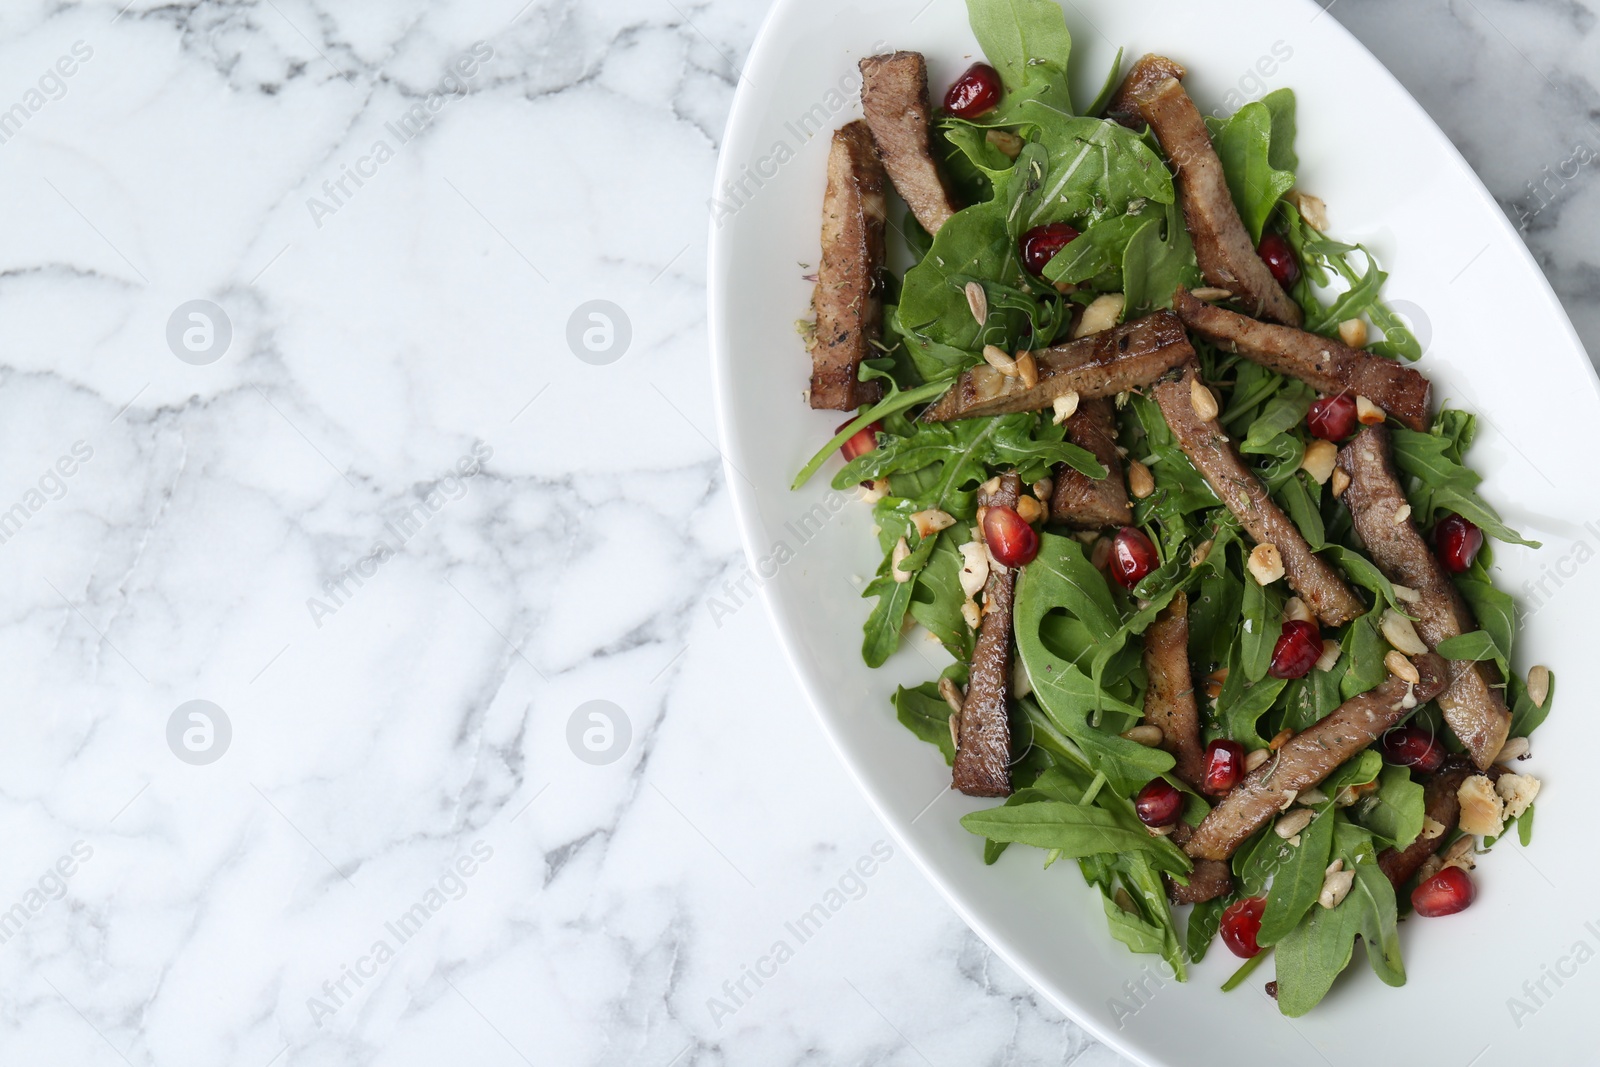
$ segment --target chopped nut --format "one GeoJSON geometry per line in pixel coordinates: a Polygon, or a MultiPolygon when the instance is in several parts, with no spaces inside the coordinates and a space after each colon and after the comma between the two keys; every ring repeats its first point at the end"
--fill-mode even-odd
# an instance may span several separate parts
{"type": "Polygon", "coordinates": [[[1031,487],[1034,495],[1042,501],[1047,501],[1052,497],[1054,485],[1052,477],[1047,476],[1035,482],[1031,487]]]}
{"type": "Polygon", "coordinates": [[[1108,561],[1112,545],[1112,539],[1104,537],[1100,537],[1093,542],[1090,555],[1091,564],[1098,570],[1103,570],[1108,561]]]}
{"type": "Polygon", "coordinates": [[[1549,694],[1550,682],[1550,673],[1547,667],[1541,665],[1537,665],[1528,671],[1526,690],[1529,698],[1536,707],[1542,708],[1549,694]]]}
{"type": "Polygon", "coordinates": [[[1441,858],[1437,855],[1433,855],[1426,858],[1418,869],[1416,878],[1419,883],[1426,881],[1438,872],[1443,866],[1441,858]]]}
{"type": "Polygon", "coordinates": [[[1523,760],[1528,758],[1530,751],[1530,743],[1528,737],[1515,737],[1507,740],[1497,758],[1497,763],[1508,764],[1514,760],[1523,760]]]}
{"type": "Polygon", "coordinates": [[[1506,819],[1516,819],[1522,815],[1538,794],[1541,784],[1539,780],[1530,775],[1510,773],[1501,775],[1495,785],[1496,794],[1504,801],[1504,814],[1506,819]]]}
{"type": "Polygon", "coordinates": [[[1271,757],[1270,751],[1266,749],[1254,749],[1247,754],[1244,765],[1246,772],[1252,772],[1267,762],[1271,757]]]}
{"type": "Polygon", "coordinates": [[[1004,387],[1005,378],[994,369],[986,364],[981,364],[972,368],[970,372],[976,401],[984,401],[992,399],[1000,395],[1004,387]]]}
{"type": "Polygon", "coordinates": [[[1120,736],[1126,739],[1151,748],[1159,747],[1164,739],[1164,735],[1160,727],[1150,724],[1141,724],[1123,732],[1120,736]]]}
{"type": "Polygon", "coordinates": [[[1331,639],[1324,639],[1322,654],[1315,664],[1315,668],[1322,671],[1330,671],[1338,662],[1342,649],[1339,643],[1331,639]]]}
{"type": "Polygon", "coordinates": [[[889,488],[889,482],[887,478],[881,478],[865,484],[860,488],[859,497],[863,503],[874,504],[887,495],[889,488]]]}
{"type": "Polygon", "coordinates": [[[1324,883],[1318,898],[1319,905],[1327,910],[1337,907],[1347,896],[1353,884],[1356,872],[1348,870],[1332,870],[1326,874],[1324,883]]]}
{"type": "Polygon", "coordinates": [[[1424,815],[1423,826],[1420,836],[1425,840],[1435,840],[1444,834],[1448,827],[1431,817],[1424,815]]]}
{"type": "Polygon", "coordinates": [[[1383,635],[1390,645],[1406,655],[1419,655],[1428,651],[1428,647],[1417,634],[1411,619],[1392,608],[1387,608],[1381,617],[1380,626],[1383,635]]]}
{"type": "Polygon", "coordinates": [[[1458,824],[1463,833],[1475,836],[1499,835],[1504,821],[1504,802],[1487,776],[1473,775],[1464,781],[1457,792],[1461,808],[1458,824]]]}
{"type": "Polygon", "coordinates": [[[1254,579],[1260,586],[1266,586],[1282,578],[1285,572],[1280,554],[1276,546],[1270,543],[1263,543],[1256,546],[1251,552],[1246,565],[1254,579]]]}
{"type": "Polygon", "coordinates": [[[1339,498],[1348,487],[1351,480],[1348,474],[1341,469],[1336,468],[1332,473],[1331,480],[1331,491],[1334,498],[1339,498]]]}
{"type": "Polygon", "coordinates": [[[1357,419],[1363,425],[1373,425],[1384,422],[1386,417],[1384,411],[1373,403],[1366,397],[1357,395],[1357,419]]]}
{"type": "Polygon", "coordinates": [[[914,513],[911,517],[912,522],[920,537],[924,539],[954,525],[956,519],[947,512],[937,509],[928,509],[914,513]]]}
{"type": "Polygon", "coordinates": [[[1015,360],[1002,349],[994,345],[985,345],[982,351],[983,356],[987,363],[1005,377],[1016,377],[1019,373],[1015,360]]]}
{"type": "MultiPolygon", "coordinates": [[[[992,496],[999,492],[1001,481],[1000,476],[996,475],[982,483],[979,487],[980,493],[987,496],[992,496]]],[[[980,515],[978,520],[981,526],[981,508],[980,515]]]]}
{"type": "Polygon", "coordinates": [[[1031,389],[1038,384],[1039,378],[1036,360],[1030,351],[1025,350],[1018,353],[1015,359],[1015,364],[1020,380],[1025,387],[1031,389]]]}
{"type": "Polygon", "coordinates": [[[1300,621],[1311,622],[1315,621],[1315,617],[1303,599],[1297,596],[1291,596],[1285,603],[1282,616],[1284,621],[1300,621]]]}
{"type": "Polygon", "coordinates": [[[988,308],[986,292],[982,284],[976,281],[969,281],[965,286],[965,294],[971,314],[980,326],[986,325],[988,316],[988,308]]]}
{"type": "Polygon", "coordinates": [[[1203,421],[1211,421],[1217,417],[1219,410],[1216,398],[1209,388],[1196,377],[1191,380],[1191,404],[1196,415],[1203,421]]]}
{"type": "Polygon", "coordinates": [[[1234,295],[1230,290],[1214,287],[1202,287],[1191,290],[1191,295],[1200,301],[1215,302],[1229,299],[1234,295]]]}
{"type": "Polygon", "coordinates": [[[1124,309],[1125,298],[1123,293],[1108,293],[1098,297],[1086,307],[1073,334],[1074,339],[1080,338],[1110,329],[1117,325],[1124,309]]]}
{"type": "Polygon", "coordinates": [[[1395,512],[1392,521],[1393,525],[1400,525],[1410,519],[1412,512],[1411,504],[1407,503],[1401,505],[1395,512]]]}
{"type": "Polygon", "coordinates": [[[1410,587],[1397,584],[1391,585],[1396,598],[1403,603],[1414,604],[1420,602],[1421,596],[1420,592],[1410,587]]]}
{"type": "Polygon", "coordinates": [[[1276,752],[1294,736],[1294,731],[1286,728],[1279,731],[1269,742],[1268,746],[1271,751],[1276,752]]]}
{"type": "Polygon", "coordinates": [[[1328,802],[1328,797],[1319,789],[1312,787],[1300,792],[1297,798],[1298,803],[1305,806],[1312,807],[1328,802]]]}
{"type": "Polygon", "coordinates": [[[1438,856],[1441,870],[1448,867],[1458,867],[1469,871],[1475,868],[1475,852],[1473,838],[1469,836],[1463,836],[1454,841],[1438,856]]]}
{"type": "Polygon", "coordinates": [[[901,564],[910,556],[910,550],[905,537],[900,537],[893,549],[891,555],[891,573],[896,583],[904,583],[910,581],[914,576],[912,572],[902,571],[901,564]]]}
{"type": "Polygon", "coordinates": [[[1137,499],[1144,499],[1150,496],[1155,488],[1155,483],[1149,468],[1143,463],[1136,459],[1130,459],[1127,466],[1127,476],[1129,492],[1137,499]]]}
{"type": "Polygon", "coordinates": [[[964,699],[964,695],[952,679],[945,677],[938,681],[938,690],[940,694],[953,711],[957,712],[961,710],[964,699]]]}
{"type": "Polygon", "coordinates": [[[1041,520],[1046,515],[1046,510],[1036,497],[1022,493],[1018,498],[1016,509],[1018,515],[1027,523],[1031,525],[1041,520]]]}
{"type": "Polygon", "coordinates": [[[1024,145],[1022,138],[1008,131],[992,128],[986,131],[985,140],[1010,159],[1016,159],[1024,145]]]}
{"type": "Polygon", "coordinates": [[[1325,869],[1325,876],[1339,871],[1344,869],[1342,858],[1335,858],[1325,869]]]}
{"type": "Polygon", "coordinates": [[[1214,543],[1214,539],[1207,539],[1196,546],[1190,560],[1191,569],[1197,568],[1206,562],[1214,543]]]}
{"type": "Polygon", "coordinates": [[[1146,827],[1146,830],[1153,836],[1163,837],[1171,834],[1176,827],[1176,823],[1160,827],[1146,827]]]}
{"type": "Polygon", "coordinates": [[[1320,232],[1326,232],[1328,225],[1325,202],[1320,198],[1293,188],[1289,193],[1289,197],[1304,220],[1314,229],[1320,232]]]}
{"type": "Polygon", "coordinates": [[[962,618],[971,629],[976,630],[980,628],[982,617],[981,609],[974,600],[969,599],[963,603],[961,608],[962,618]]]}
{"type": "Polygon", "coordinates": [[[989,572],[989,563],[985,543],[981,539],[965,542],[958,547],[964,562],[959,573],[959,579],[962,590],[969,598],[974,597],[986,584],[989,572]]]}
{"type": "Polygon", "coordinates": [[[1307,445],[1302,458],[1301,466],[1317,484],[1325,484],[1334,473],[1338,450],[1336,445],[1329,441],[1318,439],[1307,445]]]}
{"type": "Polygon", "coordinates": [[[1075,413],[1079,405],[1080,397],[1076,391],[1070,391],[1053,399],[1052,404],[1053,415],[1052,424],[1062,424],[1075,413]]]}
{"type": "Polygon", "coordinates": [[[1359,318],[1351,318],[1340,323],[1338,330],[1341,339],[1344,344],[1355,349],[1365,348],[1368,338],[1367,324],[1359,318]]]}
{"type": "Polygon", "coordinates": [[[1397,650],[1392,650],[1385,655],[1384,662],[1386,669],[1392,674],[1414,685],[1420,682],[1420,674],[1417,668],[1407,657],[1397,650]]]}
{"type": "Polygon", "coordinates": [[[1299,808],[1281,817],[1274,826],[1274,831],[1280,838],[1288,839],[1300,833],[1310,824],[1314,816],[1314,812],[1308,808],[1299,808]]]}
{"type": "Polygon", "coordinates": [[[953,714],[948,720],[951,739],[952,743],[955,748],[960,749],[958,716],[953,714]]]}

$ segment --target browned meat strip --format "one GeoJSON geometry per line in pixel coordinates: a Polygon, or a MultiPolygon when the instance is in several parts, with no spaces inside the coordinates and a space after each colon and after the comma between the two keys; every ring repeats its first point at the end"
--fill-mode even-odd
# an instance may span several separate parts
{"type": "Polygon", "coordinates": [[[1103,397],[1081,401],[1077,411],[1065,422],[1067,439],[1091,452],[1107,471],[1105,479],[1093,479],[1062,463],[1056,468],[1050,508],[1052,520],[1076,529],[1091,530],[1132,524],[1132,515],[1120,456],[1117,450],[1115,413],[1112,401],[1103,397]]]}
{"type": "Polygon", "coordinates": [[[922,53],[901,51],[862,59],[859,65],[863,80],[861,94],[864,114],[891,180],[925,231],[934,235],[959,206],[938,169],[930,147],[930,110],[926,66],[922,53]]]}
{"type": "Polygon", "coordinates": [[[880,336],[882,309],[875,277],[885,260],[885,177],[867,126],[858,119],[835,132],[828,157],[821,240],[822,256],[812,300],[817,327],[811,349],[813,368],[810,390],[810,406],[819,409],[851,410],[880,398],[881,390],[877,382],[863,383],[857,379],[860,362],[872,354],[872,342],[880,336]]]}
{"type": "MultiPolygon", "coordinates": [[[[1425,783],[1424,803],[1426,816],[1448,829],[1456,826],[1460,811],[1458,792],[1462,782],[1478,771],[1465,757],[1453,756],[1425,783]]],[[[1386,848],[1378,857],[1379,867],[1397,889],[1409,880],[1428,857],[1436,853],[1445,840],[1443,834],[1430,840],[1420,836],[1405,849],[1386,848]]]]}
{"type": "Polygon", "coordinates": [[[1430,652],[1412,658],[1421,680],[1415,686],[1392,674],[1374,689],[1352,698],[1283,745],[1276,758],[1258,768],[1218,802],[1186,845],[1186,853],[1198,859],[1226,860],[1241,843],[1293,801],[1292,795],[1313,787],[1403,719],[1416,707],[1442,692],[1447,676],[1445,661],[1430,652]]]}
{"type": "Polygon", "coordinates": [[[1077,392],[1082,399],[1105,397],[1150,384],[1166,371],[1194,356],[1181,322],[1171,312],[1161,311],[1118,327],[1046,349],[1034,350],[1040,381],[1030,389],[1017,377],[1006,377],[985,363],[962,374],[950,391],[922,415],[925,421],[944,421],[1043,409],[1068,392],[1077,392]]]}
{"type": "MultiPolygon", "coordinates": [[[[1230,866],[1227,862],[1201,859],[1193,861],[1193,867],[1188,876],[1188,885],[1182,885],[1168,875],[1165,880],[1169,899],[1176,904],[1190,904],[1199,903],[1226,895],[1233,887],[1230,866]]],[[[1179,821],[1170,837],[1174,844],[1182,849],[1195,831],[1186,823],[1179,821]]]]}
{"type": "Polygon", "coordinates": [[[1160,728],[1163,735],[1162,748],[1176,758],[1174,773],[1197,791],[1204,777],[1205,763],[1198,708],[1195,697],[1188,654],[1188,603],[1186,594],[1179,592],[1145,632],[1143,661],[1149,681],[1144,700],[1144,721],[1160,728]]]}
{"type": "Polygon", "coordinates": [[[1105,118],[1115,121],[1131,129],[1141,130],[1146,124],[1139,107],[1139,98],[1149,94],[1162,83],[1169,79],[1181,80],[1187,73],[1184,67],[1171,59],[1152,53],[1144,56],[1133,65],[1106,109],[1105,118]]]}
{"type": "Polygon", "coordinates": [[[1183,68],[1165,57],[1146,55],[1133,66],[1111,107],[1125,113],[1133,106],[1150,126],[1173,167],[1176,189],[1201,270],[1208,284],[1227,289],[1256,316],[1297,327],[1303,319],[1300,309],[1281,287],[1256,252],[1235,205],[1202,116],[1182,86],[1183,68]]]}
{"type": "MultiPolygon", "coordinates": [[[[1410,508],[1392,463],[1389,431],[1380,425],[1366,428],[1339,451],[1338,466],[1352,479],[1342,498],[1349,507],[1355,527],[1375,565],[1393,582],[1415,590],[1420,598],[1405,608],[1414,617],[1417,634],[1431,649],[1443,640],[1478,628],[1472,612],[1423,539],[1409,515],[1410,508]]],[[[1489,768],[1507,739],[1511,717],[1500,691],[1502,679],[1493,663],[1450,661],[1450,684],[1437,701],[1448,726],[1467,748],[1478,768],[1489,768]]]]}
{"type": "Polygon", "coordinates": [[[1429,420],[1430,382],[1418,372],[1391,359],[1350,348],[1337,341],[1291,327],[1265,323],[1201,301],[1180,287],[1174,297],[1174,309],[1188,328],[1228,351],[1236,352],[1279,373],[1298,379],[1327,394],[1347,393],[1366,397],[1391,417],[1414,430],[1426,430],[1429,420]]]}
{"type": "MultiPolygon", "coordinates": [[[[970,665],[969,682],[958,721],[958,739],[952,777],[953,788],[972,796],[1003,797],[1011,793],[1009,765],[1011,756],[1009,717],[1012,670],[1013,599],[1017,570],[992,567],[984,592],[983,614],[970,665]]],[[[1016,507],[1021,491],[1020,477],[1014,471],[1000,476],[998,488],[991,492],[979,492],[979,507],[1016,507]]]]}
{"type": "Polygon", "coordinates": [[[1291,519],[1272,501],[1265,486],[1243,462],[1215,420],[1202,420],[1194,407],[1192,388],[1197,380],[1197,366],[1190,364],[1179,379],[1159,382],[1154,389],[1155,399],[1183,451],[1256,542],[1275,545],[1281,557],[1288,582],[1326,626],[1340,626],[1366,611],[1364,606],[1331,565],[1315,555],[1291,519]]]}

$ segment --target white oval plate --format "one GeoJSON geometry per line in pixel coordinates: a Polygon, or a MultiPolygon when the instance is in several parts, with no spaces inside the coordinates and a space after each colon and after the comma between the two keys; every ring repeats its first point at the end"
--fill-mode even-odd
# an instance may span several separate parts
{"type": "Polygon", "coordinates": [[[994,868],[981,864],[981,842],[958,826],[959,815],[987,804],[950,793],[943,760],[896,722],[888,700],[896,685],[931,679],[949,658],[919,633],[880,671],[866,669],[858,652],[867,605],[854,583],[878,565],[868,508],[827,488],[837,460],[799,494],[786,489],[798,468],[844,416],[805,407],[808,363],[793,323],[807,314],[811,287],[802,277],[819,258],[819,216],[828,134],[859,113],[855,72],[859,57],[894,48],[923,50],[937,93],[978,54],[961,0],[778,0],[753,49],[736,96],[720,160],[711,236],[710,321],[719,415],[727,472],[745,547],[787,654],[825,730],[875,809],[963,919],[1011,965],[1096,1036],[1131,1057],[1171,1065],[1399,1062],[1460,1065],[1498,1061],[1513,1048],[1525,1062],[1568,1063],[1600,1030],[1590,1004],[1600,980],[1600,909],[1591,891],[1600,868],[1587,819],[1600,720],[1587,705],[1600,677],[1593,617],[1579,606],[1600,594],[1600,512],[1591,435],[1600,423],[1600,390],[1581,344],[1544,278],[1498,207],[1447,139],[1386,70],[1333,19],[1307,0],[1228,0],[1224,2],[1077,0],[1066,5],[1078,101],[1091,98],[1120,44],[1130,60],[1150,49],[1187,64],[1190,90],[1203,108],[1226,112],[1281,85],[1298,92],[1300,185],[1327,200],[1333,235],[1367,244],[1391,274],[1387,295],[1416,322],[1437,396],[1480,413],[1481,434],[1470,461],[1487,478],[1483,493],[1542,550],[1496,546],[1500,580],[1527,612],[1519,669],[1544,661],[1559,675],[1556,712],[1540,731],[1528,769],[1545,779],[1532,848],[1506,842],[1478,866],[1479,901],[1464,915],[1401,925],[1409,984],[1388,989],[1358,959],[1315,1013],[1287,1021],[1263,991],[1270,964],[1230,995],[1217,988],[1238,962],[1218,945],[1184,986],[1164,978],[1155,957],[1133,955],[1109,936],[1100,906],[1070,862],[1044,872],[1038,850],[1011,848],[994,868]]]}

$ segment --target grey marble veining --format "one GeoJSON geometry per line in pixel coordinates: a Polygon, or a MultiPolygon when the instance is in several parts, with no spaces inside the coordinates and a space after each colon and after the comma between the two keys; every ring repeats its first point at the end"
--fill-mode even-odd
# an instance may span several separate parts
{"type": "MultiPolygon", "coordinates": [[[[372,5],[321,0],[164,4],[15,4],[0,15],[0,186],[9,210],[0,248],[0,608],[7,743],[0,747],[0,1062],[91,1064],[1015,1064],[1118,1063],[992,957],[894,848],[826,747],[755,603],[713,613],[708,597],[744,572],[715,445],[704,328],[705,203],[723,123],[765,0],[520,0],[372,5]],[[615,306],[586,361],[568,340],[601,322],[576,313],[595,300],[615,306]],[[826,923],[790,931],[819,901],[838,902],[826,923]]],[[[1333,9],[1418,95],[1518,220],[1593,352],[1600,352],[1599,190],[1593,161],[1542,187],[1582,145],[1598,149],[1595,6],[1535,0],[1406,4],[1339,0],[1333,9]]]]}

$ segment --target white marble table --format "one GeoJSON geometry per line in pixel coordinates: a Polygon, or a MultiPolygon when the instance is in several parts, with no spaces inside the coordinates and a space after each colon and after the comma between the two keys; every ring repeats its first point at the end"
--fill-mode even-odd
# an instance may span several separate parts
{"type": "MultiPolygon", "coordinates": [[[[263,2],[112,3],[11,5],[0,18],[0,185],[8,207],[0,248],[0,626],[7,742],[0,749],[0,1062],[134,1065],[1000,1063],[1117,1063],[996,961],[898,854],[834,761],[789,678],[761,609],[731,587],[744,572],[714,441],[704,330],[705,197],[733,85],[767,0],[263,2]],[[579,315],[595,299],[623,309],[630,337],[579,315]],[[790,930],[819,901],[828,921],[790,930]]],[[[1593,351],[1600,353],[1599,35],[1594,1],[1337,2],[1333,10],[1399,74],[1467,154],[1527,236],[1593,351]]]]}

